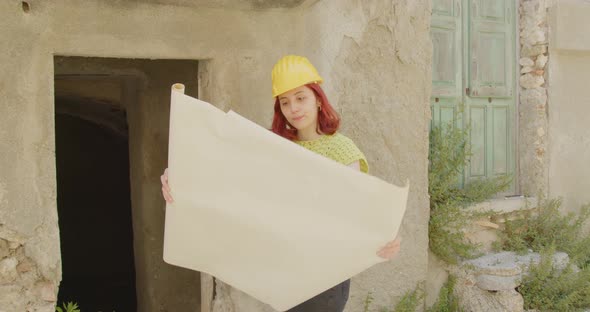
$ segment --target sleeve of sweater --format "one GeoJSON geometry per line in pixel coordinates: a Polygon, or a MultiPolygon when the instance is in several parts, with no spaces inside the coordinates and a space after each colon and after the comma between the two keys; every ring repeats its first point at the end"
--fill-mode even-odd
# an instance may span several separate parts
{"type": "Polygon", "coordinates": [[[343,137],[343,142],[342,146],[343,151],[342,156],[345,158],[341,161],[348,165],[357,161],[359,161],[361,171],[367,174],[369,170],[369,166],[365,156],[359,148],[355,144],[351,139],[347,137],[343,137]]]}

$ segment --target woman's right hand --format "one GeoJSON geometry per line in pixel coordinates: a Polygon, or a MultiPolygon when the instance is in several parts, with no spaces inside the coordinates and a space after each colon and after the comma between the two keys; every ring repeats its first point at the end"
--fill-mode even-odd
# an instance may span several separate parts
{"type": "Polygon", "coordinates": [[[171,191],[168,182],[168,169],[167,167],[162,175],[161,174],[162,192],[163,196],[167,203],[173,203],[173,199],[171,195],[171,191]]]}

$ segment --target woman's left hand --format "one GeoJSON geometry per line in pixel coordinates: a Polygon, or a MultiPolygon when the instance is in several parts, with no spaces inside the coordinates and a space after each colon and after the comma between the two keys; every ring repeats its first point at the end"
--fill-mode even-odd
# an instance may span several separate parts
{"type": "Polygon", "coordinates": [[[378,250],[376,254],[381,258],[389,260],[396,256],[399,252],[401,247],[401,240],[400,238],[396,238],[395,240],[388,242],[385,246],[378,250]]]}

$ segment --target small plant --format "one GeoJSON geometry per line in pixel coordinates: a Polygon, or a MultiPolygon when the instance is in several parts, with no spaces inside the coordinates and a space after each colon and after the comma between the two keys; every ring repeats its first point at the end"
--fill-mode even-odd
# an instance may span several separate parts
{"type": "Polygon", "coordinates": [[[421,303],[424,296],[424,292],[421,286],[417,286],[416,289],[406,292],[405,294],[394,308],[394,312],[415,312],[421,303]]]}
{"type": "Polygon", "coordinates": [[[557,249],[567,253],[575,264],[583,268],[589,266],[590,262],[590,237],[583,234],[583,227],[590,217],[590,204],[583,206],[579,214],[569,213],[563,216],[559,210],[562,202],[561,199],[546,200],[539,201],[536,211],[530,211],[525,214],[524,218],[506,222],[504,228],[499,234],[499,239],[493,246],[498,250],[508,250],[523,253],[530,249],[537,252],[556,245],[557,249]]]}
{"type": "Polygon", "coordinates": [[[535,309],[543,311],[573,311],[590,308],[590,265],[581,270],[577,270],[571,261],[565,269],[560,270],[553,265],[553,256],[556,247],[550,246],[545,248],[541,252],[541,260],[538,265],[534,265],[529,268],[529,273],[524,278],[521,285],[517,290],[524,297],[524,309],[535,309]]]}
{"type": "Polygon", "coordinates": [[[434,305],[427,310],[427,312],[462,312],[459,306],[457,297],[454,294],[454,288],[456,281],[455,276],[449,276],[448,280],[443,286],[440,291],[438,298],[434,305]]]}
{"type": "Polygon", "coordinates": [[[68,302],[67,304],[65,303],[62,304],[63,308],[61,307],[56,307],[56,312],[80,312],[80,310],[77,304],[78,303],[68,302]]]}
{"type": "Polygon", "coordinates": [[[539,200],[536,210],[527,212],[522,219],[507,221],[504,228],[499,234],[499,241],[495,244],[495,248],[520,252],[531,250],[541,253],[541,260],[539,264],[530,266],[528,275],[526,275],[518,289],[524,299],[524,305],[526,309],[536,309],[544,311],[574,311],[590,307],[590,237],[584,235],[583,227],[590,217],[590,205],[583,206],[579,214],[569,213],[564,215],[560,213],[561,199],[539,200]],[[561,270],[553,266],[553,255],[556,250],[567,252],[571,260],[566,268],[561,270]]]}
{"type": "Polygon", "coordinates": [[[365,297],[364,304],[364,308],[363,312],[369,312],[370,306],[372,302],[374,299],[371,292],[368,292],[367,296],[365,297]]]}
{"type": "MultiPolygon", "coordinates": [[[[418,285],[414,290],[407,291],[397,304],[393,311],[386,307],[382,307],[378,310],[381,312],[414,312],[418,308],[421,303],[424,296],[424,292],[422,286],[418,285]]],[[[370,291],[365,298],[364,303],[364,308],[363,312],[369,312],[373,301],[372,293],[370,291]]]]}
{"type": "Polygon", "coordinates": [[[511,176],[501,176],[490,179],[474,180],[462,188],[459,183],[463,168],[471,156],[467,142],[467,130],[457,128],[452,123],[445,126],[433,127],[430,134],[429,167],[429,189],[430,201],[429,242],[430,249],[440,258],[447,263],[455,264],[459,258],[472,258],[478,255],[478,246],[468,241],[461,230],[471,224],[475,219],[489,215],[491,213],[469,211],[467,207],[475,203],[481,202],[506,189],[510,186],[511,176]]]}

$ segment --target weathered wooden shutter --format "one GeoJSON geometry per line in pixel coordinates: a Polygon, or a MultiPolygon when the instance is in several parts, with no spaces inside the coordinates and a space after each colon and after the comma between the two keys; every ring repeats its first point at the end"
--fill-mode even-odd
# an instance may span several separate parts
{"type": "Polygon", "coordinates": [[[433,5],[431,29],[431,36],[433,44],[432,79],[433,83],[432,88],[431,100],[432,108],[432,124],[437,125],[443,123],[456,122],[456,118],[459,117],[458,110],[462,97],[462,49],[461,43],[462,29],[461,0],[433,0],[433,5]]]}
{"type": "Polygon", "coordinates": [[[469,0],[470,7],[469,22],[469,89],[468,96],[473,97],[513,97],[513,40],[512,3],[508,0],[469,0]]]}
{"type": "Polygon", "coordinates": [[[461,95],[461,27],[461,18],[459,1],[453,0],[433,0],[433,10],[431,31],[431,35],[433,43],[433,65],[432,72],[433,77],[432,97],[460,97],[461,95]]]}

